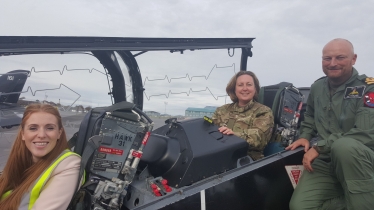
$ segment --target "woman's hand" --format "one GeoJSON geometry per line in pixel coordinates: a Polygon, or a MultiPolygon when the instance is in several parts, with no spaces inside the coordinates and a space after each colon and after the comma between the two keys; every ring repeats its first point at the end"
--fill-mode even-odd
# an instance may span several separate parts
{"type": "Polygon", "coordinates": [[[223,126],[218,129],[219,131],[220,132],[227,135],[231,135],[235,133],[230,129],[224,126],[223,126]]]}

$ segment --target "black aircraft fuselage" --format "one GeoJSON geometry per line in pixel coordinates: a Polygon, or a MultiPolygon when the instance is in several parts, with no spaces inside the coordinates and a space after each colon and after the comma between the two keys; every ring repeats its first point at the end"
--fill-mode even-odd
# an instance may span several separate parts
{"type": "Polygon", "coordinates": [[[21,121],[24,109],[24,108],[18,105],[17,103],[26,81],[29,75],[30,71],[26,70],[14,70],[0,75],[0,127],[5,128],[10,128],[14,126],[19,125],[21,121]]]}

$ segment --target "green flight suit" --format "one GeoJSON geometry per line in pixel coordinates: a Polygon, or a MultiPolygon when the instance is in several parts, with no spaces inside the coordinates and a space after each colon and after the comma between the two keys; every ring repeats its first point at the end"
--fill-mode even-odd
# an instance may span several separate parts
{"type": "Polygon", "coordinates": [[[366,84],[366,75],[358,75],[357,70],[353,68],[353,73],[350,79],[344,84],[338,87],[335,93],[331,97],[327,77],[316,81],[312,86],[310,94],[308,98],[305,119],[300,128],[301,133],[300,138],[305,138],[309,140],[314,137],[319,137],[318,145],[321,151],[319,157],[315,159],[312,165],[314,172],[309,172],[305,170],[294,192],[290,202],[290,209],[298,210],[307,209],[353,209],[357,210],[374,209],[374,108],[364,105],[364,95],[370,92],[374,92],[374,84],[366,84]]]}

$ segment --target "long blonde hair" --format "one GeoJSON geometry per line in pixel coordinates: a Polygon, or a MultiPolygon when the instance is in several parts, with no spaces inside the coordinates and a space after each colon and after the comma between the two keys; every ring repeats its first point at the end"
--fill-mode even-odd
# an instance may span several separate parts
{"type": "Polygon", "coordinates": [[[36,180],[43,172],[64,150],[68,148],[66,134],[63,128],[60,114],[56,108],[50,105],[44,104],[30,104],[25,110],[20,127],[19,127],[17,136],[10,153],[9,157],[2,174],[0,177],[0,198],[6,191],[12,190],[11,194],[0,202],[0,209],[18,209],[22,197],[36,180]],[[51,114],[57,118],[58,128],[62,131],[60,137],[52,151],[43,157],[37,162],[33,164],[32,154],[27,148],[24,141],[22,139],[22,132],[29,117],[36,112],[43,112],[51,114]]]}

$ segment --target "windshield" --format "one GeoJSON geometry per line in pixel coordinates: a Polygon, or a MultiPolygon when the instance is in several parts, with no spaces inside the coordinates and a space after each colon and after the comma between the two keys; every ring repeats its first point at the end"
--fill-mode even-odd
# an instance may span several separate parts
{"type": "Polygon", "coordinates": [[[21,92],[17,101],[6,101],[0,104],[0,171],[3,169],[10,151],[13,142],[16,136],[18,129],[25,107],[31,103],[47,103],[52,105],[59,109],[68,139],[72,137],[74,133],[78,131],[80,123],[87,111],[98,106],[107,106],[112,104],[111,96],[109,95],[108,78],[110,82],[110,77],[97,59],[89,54],[85,53],[79,54],[55,54],[49,55],[45,54],[31,55],[4,56],[0,57],[0,79],[3,77],[2,83],[8,82],[1,91],[1,95],[5,97],[10,96],[2,94],[10,94],[17,95],[16,92],[21,92]],[[28,75],[21,91],[14,89],[15,85],[21,83],[18,79],[16,73],[8,73],[14,70],[26,70],[28,75]]]}
{"type": "MultiPolygon", "coordinates": [[[[4,56],[0,57],[0,76],[9,77],[8,73],[14,70],[24,70],[28,72],[26,80],[20,91],[13,90],[13,94],[21,92],[17,101],[12,103],[2,103],[0,119],[1,124],[0,133],[0,172],[5,164],[18,129],[25,107],[31,103],[48,103],[59,109],[68,140],[78,131],[82,119],[89,110],[95,107],[111,105],[114,101],[110,94],[112,86],[112,79],[103,66],[96,58],[89,53],[82,52],[71,54],[47,54],[4,56]]],[[[143,97],[143,109],[155,122],[155,129],[163,125],[165,120],[173,116],[180,120],[206,116],[210,117],[218,106],[231,102],[225,91],[226,85],[231,77],[240,70],[240,53],[226,50],[183,51],[185,52],[153,51],[147,52],[135,57],[142,76],[142,84],[144,88],[143,97]]],[[[134,98],[132,80],[128,67],[116,52],[115,55],[124,77],[127,101],[133,102],[134,98]]],[[[9,94],[1,90],[2,94],[9,94]]]]}
{"type": "MultiPolygon", "coordinates": [[[[231,102],[225,91],[226,86],[229,80],[235,73],[239,71],[240,61],[240,53],[231,57],[228,56],[227,50],[211,50],[207,51],[186,51],[182,54],[179,52],[169,53],[171,52],[149,52],[138,57],[137,60],[142,73],[142,77],[144,88],[144,111],[157,111],[160,115],[175,116],[185,116],[187,108],[212,108],[231,102]]],[[[196,113],[186,117],[201,117],[201,113],[197,113],[196,109],[196,113]]],[[[205,113],[210,116],[210,111],[205,113]]]]}

